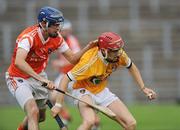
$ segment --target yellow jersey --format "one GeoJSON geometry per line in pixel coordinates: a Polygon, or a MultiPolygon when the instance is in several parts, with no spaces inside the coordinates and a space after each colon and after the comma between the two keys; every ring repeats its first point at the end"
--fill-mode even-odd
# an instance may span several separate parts
{"type": "Polygon", "coordinates": [[[67,73],[67,75],[70,79],[71,80],[76,82],[73,85],[73,89],[84,88],[91,92],[95,94],[101,92],[107,85],[107,79],[111,74],[112,72],[116,70],[117,67],[126,67],[130,66],[131,62],[131,60],[127,55],[123,49],[119,50],[121,51],[121,54],[117,63],[110,63],[106,61],[102,55],[101,51],[97,48],[99,47],[94,47],[86,52],[81,58],[79,62],[74,66],[72,70],[67,73]]]}

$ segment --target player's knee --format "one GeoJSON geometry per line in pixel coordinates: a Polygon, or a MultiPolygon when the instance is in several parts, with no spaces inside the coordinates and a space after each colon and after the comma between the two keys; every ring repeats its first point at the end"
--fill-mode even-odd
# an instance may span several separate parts
{"type": "Polygon", "coordinates": [[[88,127],[86,128],[91,128],[95,123],[95,119],[90,119],[86,120],[82,123],[88,127]]]}
{"type": "Polygon", "coordinates": [[[28,115],[34,118],[34,117],[38,117],[39,115],[39,109],[35,106],[33,106],[30,110],[28,115]]]}
{"type": "Polygon", "coordinates": [[[137,124],[135,119],[132,120],[127,122],[126,125],[126,129],[129,130],[135,130],[136,128],[136,124],[137,124]]]}

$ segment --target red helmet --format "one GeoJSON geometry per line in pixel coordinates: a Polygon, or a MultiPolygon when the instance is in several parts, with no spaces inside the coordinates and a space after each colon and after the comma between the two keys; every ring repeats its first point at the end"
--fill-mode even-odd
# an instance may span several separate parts
{"type": "Polygon", "coordinates": [[[121,37],[122,36],[120,36],[117,34],[113,32],[104,32],[106,33],[102,33],[98,38],[98,44],[100,49],[107,49],[114,50],[118,50],[124,46],[124,43],[121,37]]]}

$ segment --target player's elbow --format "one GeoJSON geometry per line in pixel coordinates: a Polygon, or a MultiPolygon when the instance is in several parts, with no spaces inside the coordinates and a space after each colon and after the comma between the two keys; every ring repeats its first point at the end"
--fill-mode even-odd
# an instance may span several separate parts
{"type": "Polygon", "coordinates": [[[14,63],[17,68],[20,64],[20,62],[18,58],[15,58],[15,62],[14,63]]]}
{"type": "Polygon", "coordinates": [[[21,69],[24,64],[25,60],[24,60],[21,58],[16,58],[14,62],[14,64],[16,67],[21,69]]]}

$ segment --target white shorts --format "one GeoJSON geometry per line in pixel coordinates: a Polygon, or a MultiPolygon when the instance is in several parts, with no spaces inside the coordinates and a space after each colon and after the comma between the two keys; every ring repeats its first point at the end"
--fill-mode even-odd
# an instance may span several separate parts
{"type": "MultiPolygon", "coordinates": [[[[80,98],[84,95],[88,95],[92,97],[93,102],[98,105],[106,107],[112,103],[114,101],[118,99],[118,97],[114,94],[107,88],[106,88],[102,91],[100,93],[94,94],[87,90],[83,88],[79,88],[81,89],[74,89],[72,92],[73,96],[77,96],[76,97],[80,98]]],[[[74,103],[77,105],[78,101],[76,99],[74,103]]]]}
{"type": "MultiPolygon", "coordinates": [[[[38,107],[40,108],[38,109],[42,109],[46,108],[46,104],[45,103],[49,96],[48,90],[44,87],[40,86],[42,85],[42,83],[38,81],[33,78],[24,79],[24,78],[19,77],[15,77],[9,76],[9,74],[7,71],[5,77],[6,77],[6,81],[8,88],[11,93],[16,99],[18,103],[21,107],[23,109],[26,102],[30,99],[35,99],[38,107]]],[[[47,78],[47,76],[45,72],[41,72],[43,73],[38,74],[45,78],[47,78]]]]}

